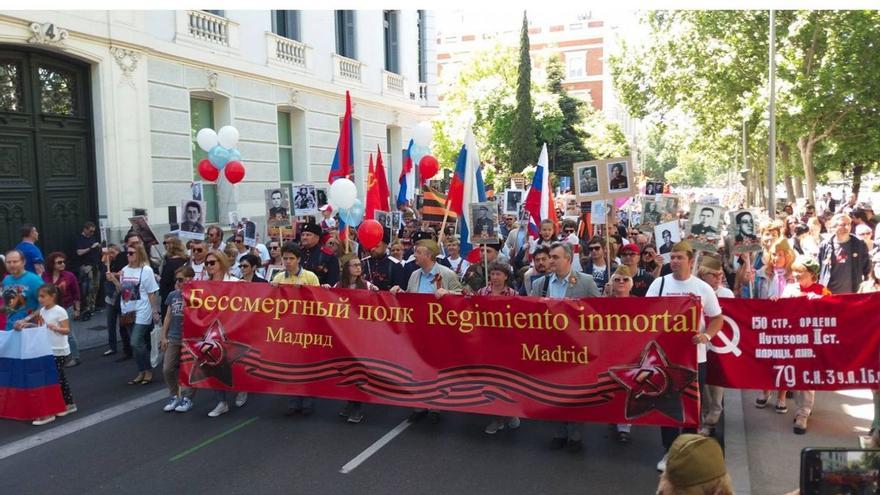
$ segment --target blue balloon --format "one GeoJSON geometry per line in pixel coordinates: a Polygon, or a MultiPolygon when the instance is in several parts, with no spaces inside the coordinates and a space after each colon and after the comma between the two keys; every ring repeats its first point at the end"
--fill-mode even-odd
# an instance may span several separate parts
{"type": "Polygon", "coordinates": [[[238,148],[234,148],[234,149],[229,150],[230,157],[228,161],[230,162],[233,161],[241,161],[241,154],[238,148]]]}
{"type": "Polygon", "coordinates": [[[411,152],[410,156],[412,160],[414,165],[418,166],[420,161],[423,156],[430,154],[430,149],[427,147],[416,145],[414,144],[412,148],[411,147],[411,152]]]}
{"type": "Polygon", "coordinates": [[[218,145],[211,149],[208,155],[209,160],[217,169],[222,171],[223,169],[230,160],[230,151],[223,147],[218,145]]]}
{"type": "Polygon", "coordinates": [[[357,228],[362,223],[365,213],[365,209],[361,200],[356,198],[354,203],[349,209],[339,209],[339,216],[342,221],[348,225],[357,228]]]}

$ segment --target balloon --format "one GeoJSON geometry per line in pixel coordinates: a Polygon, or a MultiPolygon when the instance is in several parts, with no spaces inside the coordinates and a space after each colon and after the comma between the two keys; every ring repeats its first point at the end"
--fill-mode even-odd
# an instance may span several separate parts
{"type": "Polygon", "coordinates": [[[414,144],[410,151],[410,157],[412,160],[414,165],[418,166],[422,157],[426,155],[430,154],[430,149],[426,147],[421,146],[414,144]]]}
{"type": "Polygon", "coordinates": [[[371,249],[377,245],[383,240],[384,230],[381,224],[377,220],[369,219],[362,222],[357,230],[359,244],[366,249],[371,249]]]}
{"type": "Polygon", "coordinates": [[[343,222],[352,227],[357,228],[362,223],[365,213],[365,209],[361,200],[356,198],[354,203],[350,208],[341,210],[339,212],[339,217],[343,222]]]}
{"type": "Polygon", "coordinates": [[[199,130],[197,134],[197,142],[200,148],[206,152],[209,152],[213,148],[218,145],[218,136],[216,132],[212,129],[208,128],[204,128],[199,130]]]}
{"type": "Polygon", "coordinates": [[[239,139],[239,132],[235,127],[227,125],[221,128],[217,134],[220,145],[227,149],[232,149],[236,147],[238,143],[239,139]]]}
{"type": "Polygon", "coordinates": [[[330,186],[328,194],[330,205],[337,209],[347,209],[351,207],[357,198],[357,190],[355,184],[349,179],[341,178],[335,180],[330,186]]]}
{"type": "Polygon", "coordinates": [[[211,182],[216,181],[219,176],[219,170],[211,164],[211,162],[207,159],[202,159],[198,165],[198,172],[201,177],[205,180],[211,182]]]}
{"type": "Polygon", "coordinates": [[[429,155],[425,155],[420,160],[418,164],[419,168],[419,177],[423,184],[434,176],[439,170],[439,165],[435,157],[429,155]]]}
{"type": "Polygon", "coordinates": [[[416,144],[423,147],[428,147],[431,142],[433,131],[430,122],[420,122],[414,127],[413,134],[413,139],[416,144]]]}
{"type": "Polygon", "coordinates": [[[245,170],[241,162],[237,161],[231,161],[227,163],[225,168],[224,173],[228,181],[232,184],[236,184],[242,181],[245,175],[245,170]]]}
{"type": "Polygon", "coordinates": [[[217,145],[211,149],[208,155],[208,158],[210,161],[217,169],[222,170],[230,160],[229,151],[221,146],[217,145]]]}
{"type": "Polygon", "coordinates": [[[241,161],[241,154],[237,147],[229,150],[229,161],[241,161]]]}

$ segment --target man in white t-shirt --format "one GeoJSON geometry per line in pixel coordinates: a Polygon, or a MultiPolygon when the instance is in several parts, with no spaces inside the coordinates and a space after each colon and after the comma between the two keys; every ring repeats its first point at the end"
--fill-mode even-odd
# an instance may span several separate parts
{"type": "MultiPolygon", "coordinates": [[[[703,331],[694,337],[694,343],[698,344],[697,356],[700,386],[705,382],[706,366],[706,345],[721,328],[723,321],[721,310],[715,291],[706,283],[692,274],[692,265],[694,261],[694,251],[688,242],[683,241],[673,245],[670,251],[670,268],[672,273],[654,280],[648,290],[646,296],[650,297],[665,296],[680,296],[695,295],[701,298],[703,316],[709,319],[703,331]]],[[[667,452],[676,438],[681,432],[679,428],[669,427],[661,427],[662,444],[667,452]]],[[[667,458],[666,453],[657,466],[658,471],[665,471],[667,458]]]]}

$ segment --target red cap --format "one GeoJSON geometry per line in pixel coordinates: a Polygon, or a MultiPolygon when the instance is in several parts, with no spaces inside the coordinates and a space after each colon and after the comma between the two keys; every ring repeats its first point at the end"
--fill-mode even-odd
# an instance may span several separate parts
{"type": "Polygon", "coordinates": [[[630,243],[625,245],[620,248],[618,253],[619,255],[624,253],[625,252],[630,251],[636,254],[640,254],[640,250],[638,246],[634,243],[630,243]]]}

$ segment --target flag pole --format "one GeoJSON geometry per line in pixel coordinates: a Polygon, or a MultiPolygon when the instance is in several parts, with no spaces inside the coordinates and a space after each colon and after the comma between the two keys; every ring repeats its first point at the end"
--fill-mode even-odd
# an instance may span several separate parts
{"type": "MultiPolygon", "coordinates": [[[[611,266],[613,259],[610,250],[610,237],[611,233],[610,228],[610,224],[612,213],[611,209],[614,207],[614,202],[612,199],[610,203],[611,208],[610,209],[606,203],[605,220],[605,238],[606,248],[605,248],[608,258],[606,265],[607,279],[607,283],[611,283],[611,266]]],[[[605,202],[604,198],[602,201],[605,202]]]]}

